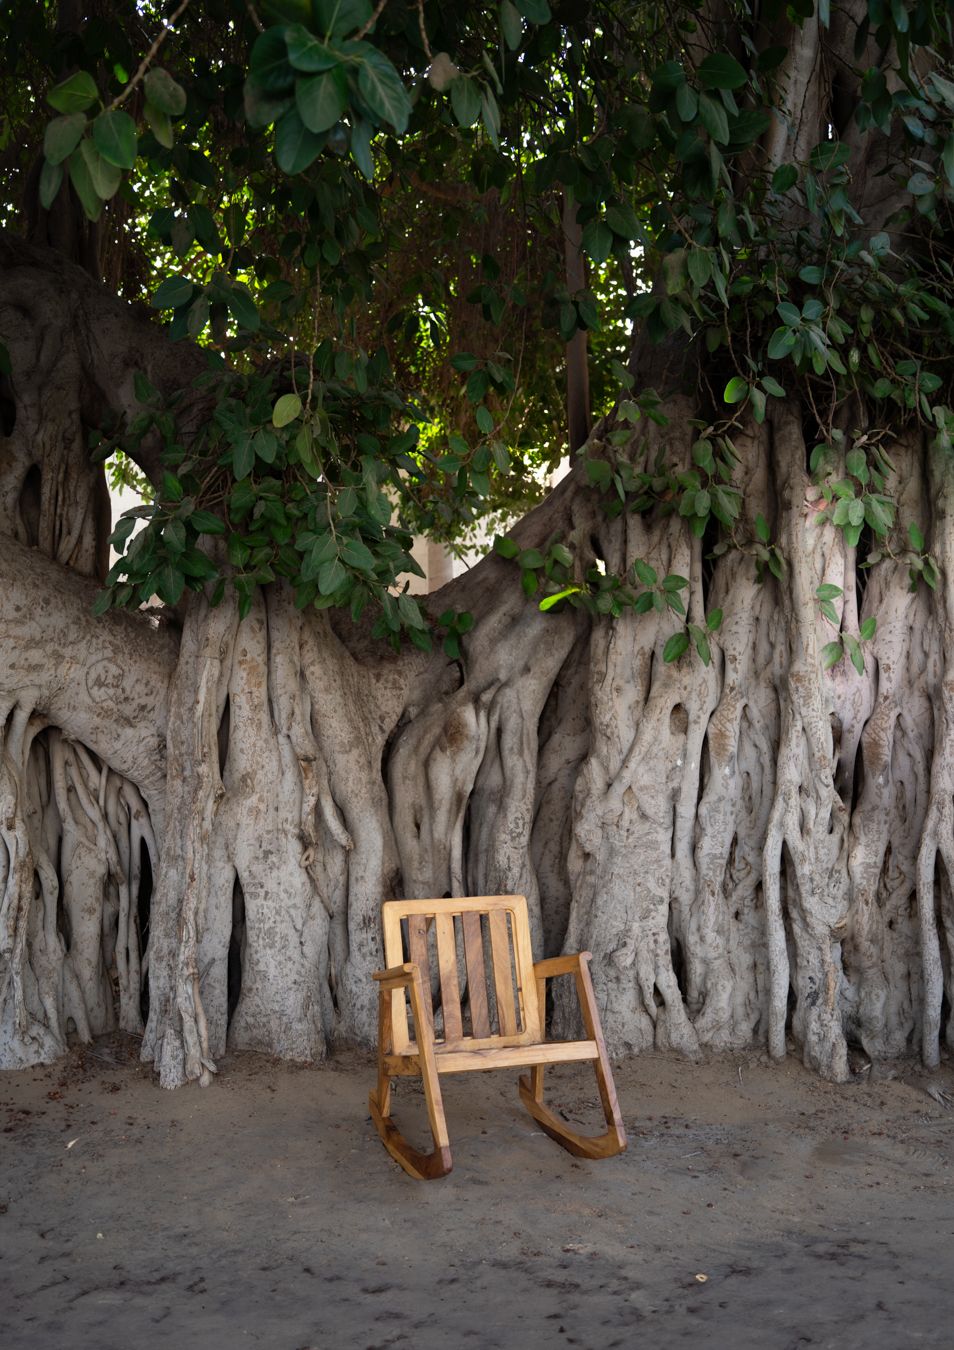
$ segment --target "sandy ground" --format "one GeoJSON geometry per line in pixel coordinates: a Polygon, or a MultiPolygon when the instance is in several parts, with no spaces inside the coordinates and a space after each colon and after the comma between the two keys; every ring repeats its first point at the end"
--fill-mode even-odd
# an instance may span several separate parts
{"type": "MultiPolygon", "coordinates": [[[[756,1058],[720,1058],[699,1066],[648,1055],[619,1069],[617,1083],[631,1148],[621,1157],[596,1163],[576,1161],[539,1132],[519,1104],[512,1070],[443,1080],[456,1168],[442,1182],[412,1182],[384,1153],[366,1113],[371,1061],[354,1055],[313,1070],[248,1056],[226,1060],[212,1089],[163,1093],[135,1059],[135,1043],[111,1037],[49,1068],[0,1075],[0,1346],[5,1350],[116,1350],[160,1346],[229,1350],[251,1344],[282,1350],[461,1347],[729,1347],[733,1350],[954,1346],[954,1117],[923,1090],[927,1081],[954,1092],[952,1066],[926,1080],[913,1067],[890,1079],[838,1087],[818,1081],[792,1061],[772,1067],[756,1058]]],[[[551,1087],[571,1121],[595,1124],[593,1080],[575,1066],[552,1073],[551,1087]]],[[[409,1081],[400,1087],[395,1108],[409,1124],[423,1120],[421,1090],[409,1081]]]]}

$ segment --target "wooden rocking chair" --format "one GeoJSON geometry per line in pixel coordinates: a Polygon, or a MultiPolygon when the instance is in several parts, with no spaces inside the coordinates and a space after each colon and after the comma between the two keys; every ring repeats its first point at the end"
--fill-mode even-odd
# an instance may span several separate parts
{"type": "Polygon", "coordinates": [[[574,1155],[593,1159],[613,1156],[627,1146],[588,968],[589,952],[533,963],[526,898],[511,895],[433,900],[395,900],[383,904],[385,957],[389,968],[373,975],[379,986],[378,1086],[369,1095],[370,1113],[386,1148],[408,1174],[419,1179],[434,1179],[450,1173],[452,1161],[440,1086],[440,1074],[525,1066],[531,1071],[518,1082],[521,1100],[545,1132],[574,1155]],[[543,1102],[544,1070],[549,1063],[593,1060],[608,1130],[592,1138],[574,1133],[543,1102]],[[409,1146],[390,1115],[391,1079],[402,1076],[421,1076],[434,1149],[422,1154],[409,1146]],[[571,973],[575,978],[587,1040],[566,1042],[544,1041],[546,979],[571,973]],[[439,1009],[432,993],[432,958],[439,990],[439,1009]]]}

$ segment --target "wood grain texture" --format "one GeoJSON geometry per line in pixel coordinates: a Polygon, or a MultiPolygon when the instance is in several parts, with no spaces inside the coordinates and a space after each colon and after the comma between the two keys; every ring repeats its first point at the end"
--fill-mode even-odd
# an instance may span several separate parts
{"type": "Polygon", "coordinates": [[[489,913],[489,928],[496,1000],[500,1034],[508,1036],[516,1035],[518,1031],[514,996],[509,929],[506,910],[496,909],[489,913]]]}
{"type": "Polygon", "coordinates": [[[451,913],[438,913],[435,917],[435,926],[445,1042],[458,1041],[462,1038],[463,1030],[457,962],[457,950],[454,917],[451,913]]]}
{"type": "Polygon", "coordinates": [[[483,946],[481,919],[479,912],[462,912],[461,917],[464,943],[468,998],[473,1036],[477,1038],[490,1037],[490,1025],[483,946]]]}

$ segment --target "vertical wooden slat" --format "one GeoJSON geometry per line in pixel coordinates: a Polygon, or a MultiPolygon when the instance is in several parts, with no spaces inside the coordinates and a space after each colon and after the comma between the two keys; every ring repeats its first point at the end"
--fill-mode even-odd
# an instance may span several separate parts
{"type": "Polygon", "coordinates": [[[462,1037],[462,1023],[457,965],[457,952],[453,914],[441,913],[435,917],[437,952],[440,979],[445,1041],[458,1040],[462,1037]]]}
{"type": "MultiPolygon", "coordinates": [[[[400,912],[393,904],[386,904],[383,911],[386,967],[393,967],[403,964],[404,956],[400,912]]],[[[407,996],[404,989],[395,989],[390,993],[392,1030],[394,1038],[393,1047],[396,1053],[402,1053],[408,1050],[410,1042],[407,1011],[407,996]]]]}
{"type": "Polygon", "coordinates": [[[480,914],[472,911],[461,914],[467,977],[468,998],[470,1010],[472,1035],[477,1039],[490,1036],[490,1028],[480,914]]]}
{"type": "Polygon", "coordinates": [[[384,1057],[393,1051],[392,1015],[392,995],[391,991],[379,990],[378,1046],[377,1104],[382,1116],[390,1115],[391,1087],[390,1078],[384,1066],[384,1057]]]}
{"type": "Polygon", "coordinates": [[[430,994],[430,971],[427,941],[427,930],[430,919],[424,915],[409,915],[408,920],[408,938],[409,960],[420,968],[421,983],[425,996],[422,1002],[423,1011],[432,1030],[433,1022],[430,994]]]}
{"type": "Polygon", "coordinates": [[[506,910],[499,909],[489,912],[489,926],[500,1034],[509,1036],[517,1034],[517,1023],[515,1009],[509,934],[506,910]]]}
{"type": "Polygon", "coordinates": [[[534,975],[527,906],[524,897],[518,897],[511,912],[516,977],[521,1013],[521,1029],[529,1041],[542,1040],[545,1014],[545,999],[541,1005],[539,988],[534,975]]]}

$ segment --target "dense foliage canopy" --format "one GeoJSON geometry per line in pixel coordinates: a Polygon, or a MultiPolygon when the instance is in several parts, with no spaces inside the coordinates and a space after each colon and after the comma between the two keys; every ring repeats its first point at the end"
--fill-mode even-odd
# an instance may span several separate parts
{"type": "MultiPolygon", "coordinates": [[[[414,530],[452,539],[489,511],[519,512],[540,493],[531,469],[556,463],[567,449],[561,372],[576,335],[587,333],[596,412],[617,408],[608,443],[626,444],[639,422],[660,417],[651,358],[626,365],[632,321],[663,348],[680,333],[709,402],[688,470],[659,462],[648,472],[594,453],[586,470],[611,511],[678,510],[715,553],[741,547],[778,575],[785,562],[761,516],[751,538],[742,530],[732,434],[744,415],[764,421],[768,401],[797,389],[811,413],[812,470],[834,525],[878,560],[895,520],[884,427],[919,418],[950,448],[954,273],[947,230],[954,191],[954,82],[931,48],[950,51],[950,9],[942,3],[871,0],[855,17],[823,3],[632,6],[505,0],[498,6],[328,0],[135,4],[9,6],[4,44],[5,162],[15,174],[8,210],[38,190],[40,215],[81,207],[95,268],[169,318],[170,334],[204,346],[209,370],[168,400],[140,379],[136,419],[100,430],[92,450],[135,479],[134,461],[160,463],[141,530],[112,572],[100,605],[135,605],[156,592],[168,603],[229,573],[246,609],[256,586],[280,576],[292,581],[299,606],[375,606],[379,634],[431,643],[418,603],[400,591],[414,530]],[[829,133],[801,163],[784,158],[775,89],[790,52],[774,38],[779,27],[854,23],[857,68],[828,112],[829,133]],[[853,139],[873,128],[882,135],[883,218],[859,214],[850,162],[853,139]],[[892,61],[864,69],[872,40],[892,61]],[[862,426],[859,400],[875,412],[862,426]]],[[[609,613],[666,605],[681,614],[681,577],[658,578],[645,562],[619,577],[577,563],[571,541],[554,539],[547,551],[498,546],[520,563],[525,590],[609,613]]],[[[908,522],[912,582],[938,580],[918,522],[908,522]]],[[[871,624],[827,648],[825,660],[862,659],[871,624]]],[[[666,657],[678,658],[691,640],[708,660],[703,630],[675,634],[666,657]]],[[[444,614],[449,651],[468,618],[444,614]]],[[[127,516],[114,537],[122,548],[136,523],[127,516]]],[[[831,586],[817,600],[833,614],[831,586]]]]}

